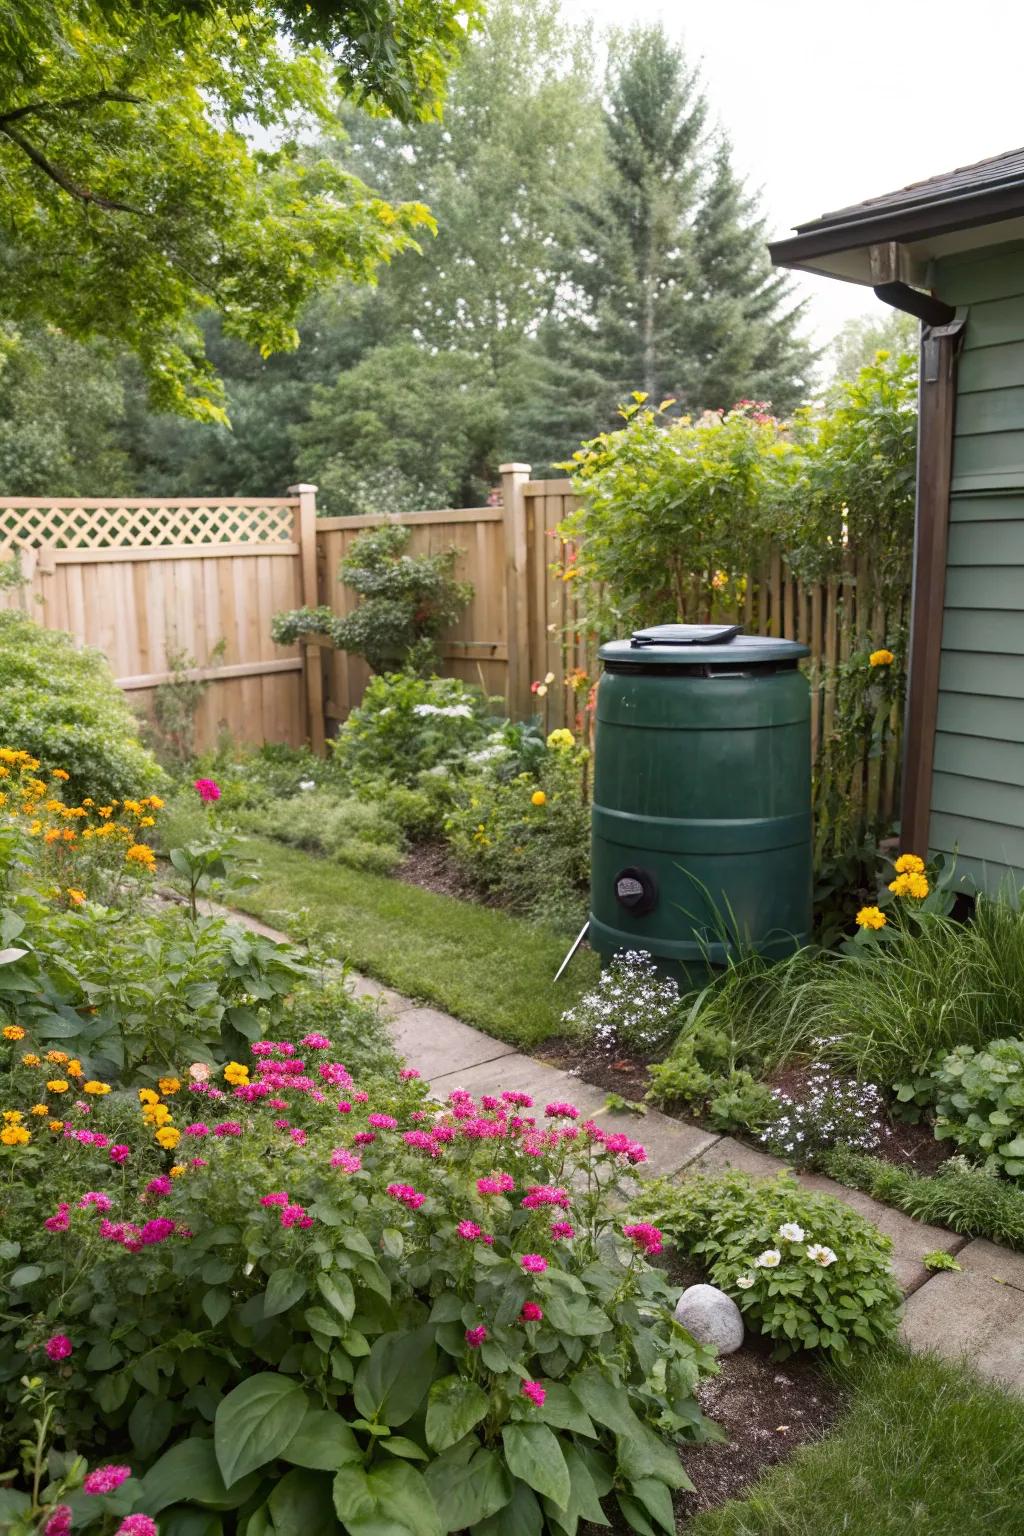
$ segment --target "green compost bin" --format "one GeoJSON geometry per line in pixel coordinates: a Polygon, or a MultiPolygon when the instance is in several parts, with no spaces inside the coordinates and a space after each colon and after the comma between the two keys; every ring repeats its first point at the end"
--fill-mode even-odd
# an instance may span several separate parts
{"type": "Polygon", "coordinates": [[[741,635],[737,626],[662,625],[601,646],[603,673],[598,690],[593,806],[590,942],[605,962],[622,949],[646,949],[662,967],[701,985],[742,941],[770,957],[780,957],[810,940],[812,868],[809,687],[797,664],[810,650],[794,641],[741,635]]]}

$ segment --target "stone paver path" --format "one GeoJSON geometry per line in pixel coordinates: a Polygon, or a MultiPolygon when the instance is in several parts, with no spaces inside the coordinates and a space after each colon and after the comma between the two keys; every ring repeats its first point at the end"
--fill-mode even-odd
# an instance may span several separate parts
{"type": "MultiPolygon", "coordinates": [[[[1024,1394],[1024,1257],[980,1239],[971,1241],[941,1228],[922,1223],[819,1174],[797,1175],[807,1187],[831,1194],[859,1212],[893,1240],[892,1269],[907,1298],[902,1333],[911,1349],[933,1349],[953,1359],[965,1357],[976,1370],[1024,1394]],[[932,1274],[924,1268],[922,1257],[938,1249],[956,1256],[962,1270],[932,1274]]],[[[526,1055],[437,1009],[420,1005],[364,976],[350,977],[354,993],[380,1002],[397,1049],[431,1084],[446,1093],[459,1086],[475,1093],[520,1089],[541,1103],[568,1098],[607,1128],[624,1130],[648,1149],[648,1174],[681,1177],[733,1167],[761,1176],[773,1176],[786,1166],[783,1161],[732,1139],[651,1110],[645,1117],[603,1110],[606,1093],[570,1074],[526,1055]]],[[[230,914],[270,938],[287,942],[287,936],[240,913],[230,914]]]]}

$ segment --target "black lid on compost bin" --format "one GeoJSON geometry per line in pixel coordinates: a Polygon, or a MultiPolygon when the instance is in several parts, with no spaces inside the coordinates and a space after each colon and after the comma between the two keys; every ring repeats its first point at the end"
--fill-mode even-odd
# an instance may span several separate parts
{"type": "Polygon", "coordinates": [[[794,667],[801,658],[811,653],[806,645],[785,639],[742,635],[738,625],[665,624],[634,632],[630,640],[611,641],[601,646],[599,656],[609,670],[656,669],[668,668],[693,672],[763,669],[774,670],[780,665],[794,667]]]}

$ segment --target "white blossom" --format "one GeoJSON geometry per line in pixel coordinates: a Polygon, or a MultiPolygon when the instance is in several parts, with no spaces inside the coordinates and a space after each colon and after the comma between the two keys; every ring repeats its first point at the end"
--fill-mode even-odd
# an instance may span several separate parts
{"type": "Polygon", "coordinates": [[[800,1243],[804,1241],[805,1235],[804,1229],[794,1222],[788,1222],[780,1226],[776,1235],[779,1240],[787,1242],[800,1243]]]}
{"type": "Polygon", "coordinates": [[[736,1285],[741,1289],[746,1290],[753,1287],[756,1279],[753,1275],[746,1274],[736,1278],[736,1285]]]}
{"type": "Polygon", "coordinates": [[[781,1252],[777,1249],[768,1249],[761,1253],[755,1261],[755,1267],[764,1268],[773,1268],[778,1267],[781,1262],[781,1252]]]}
{"type": "Polygon", "coordinates": [[[812,1243],[807,1246],[806,1251],[807,1257],[824,1268],[837,1261],[837,1256],[832,1249],[824,1245],[812,1243]]]}

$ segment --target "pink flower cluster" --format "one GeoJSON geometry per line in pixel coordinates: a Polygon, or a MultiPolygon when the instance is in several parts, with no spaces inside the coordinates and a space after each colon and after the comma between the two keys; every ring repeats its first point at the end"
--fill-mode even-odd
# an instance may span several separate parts
{"type": "Polygon", "coordinates": [[[571,1240],[575,1235],[575,1230],[569,1222],[563,1221],[559,1221],[551,1224],[550,1230],[552,1238],[556,1240],[571,1240]]]}
{"type": "Polygon", "coordinates": [[[194,787],[202,803],[213,803],[221,798],[221,790],[217,783],[213,780],[205,778],[200,778],[194,781],[194,787]]]}
{"type": "Polygon", "coordinates": [[[580,1111],[576,1106],[566,1101],[554,1101],[546,1105],[544,1113],[547,1118],[566,1118],[574,1120],[579,1117],[580,1111]]]}
{"type": "Polygon", "coordinates": [[[472,1349],[477,1349],[486,1340],[488,1333],[486,1326],[482,1325],[465,1331],[465,1339],[468,1346],[472,1349]]]}
{"type": "Polygon", "coordinates": [[[292,1202],[286,1191],[278,1191],[262,1196],[259,1203],[265,1207],[278,1207],[280,1225],[285,1228],[297,1227],[304,1229],[314,1225],[313,1219],[301,1204],[292,1202]]]}
{"type": "Polygon", "coordinates": [[[396,1183],[391,1183],[386,1188],[386,1192],[390,1197],[403,1204],[410,1210],[416,1210],[423,1204],[426,1198],[426,1194],[416,1191],[411,1185],[396,1183]]]}
{"type": "Polygon", "coordinates": [[[109,1156],[110,1162],[118,1166],[122,1165],[128,1161],[131,1153],[130,1147],[126,1144],[115,1144],[110,1150],[109,1156]]]}
{"type": "Polygon", "coordinates": [[[51,1232],[61,1232],[66,1231],[70,1223],[70,1203],[61,1201],[58,1205],[55,1214],[45,1219],[43,1223],[44,1228],[51,1232]]]}
{"type": "Polygon", "coordinates": [[[47,1357],[55,1363],[65,1359],[73,1353],[73,1346],[69,1336],[62,1334],[54,1334],[45,1341],[44,1347],[47,1357]]]}
{"type": "Polygon", "coordinates": [[[542,1274],[549,1268],[547,1262],[541,1254],[523,1254],[520,1259],[521,1266],[525,1273],[542,1274]]]}
{"type": "Polygon", "coordinates": [[[362,1165],[361,1159],[344,1148],[335,1148],[331,1155],[330,1164],[332,1168],[339,1168],[348,1173],[358,1172],[362,1165]]]}
{"type": "Polygon", "coordinates": [[[661,1230],[649,1223],[643,1222],[623,1226],[623,1233],[640,1251],[649,1256],[653,1256],[661,1252],[663,1245],[663,1235],[661,1230]]]}
{"type": "Polygon", "coordinates": [[[499,1173],[477,1179],[477,1191],[482,1195],[501,1194],[510,1192],[515,1189],[515,1181],[509,1174],[499,1173]]]}
{"type": "Polygon", "coordinates": [[[540,1322],[543,1318],[543,1311],[540,1305],[534,1302],[528,1301],[523,1304],[521,1314],[521,1320],[524,1322],[540,1322]]]}
{"type": "Polygon", "coordinates": [[[529,1186],[526,1195],[521,1203],[523,1209],[532,1209],[544,1206],[555,1206],[564,1209],[568,1209],[570,1205],[570,1198],[568,1193],[564,1188],[552,1186],[529,1186]]]}
{"type": "Polygon", "coordinates": [[[546,1392],[543,1386],[538,1382],[527,1380],[522,1383],[521,1394],[538,1406],[543,1406],[546,1398],[546,1392]]]}
{"type": "Polygon", "coordinates": [[[91,1495],[105,1495],[114,1491],[132,1475],[130,1467],[122,1465],[105,1465],[87,1474],[82,1485],[84,1493],[91,1495]]]}

